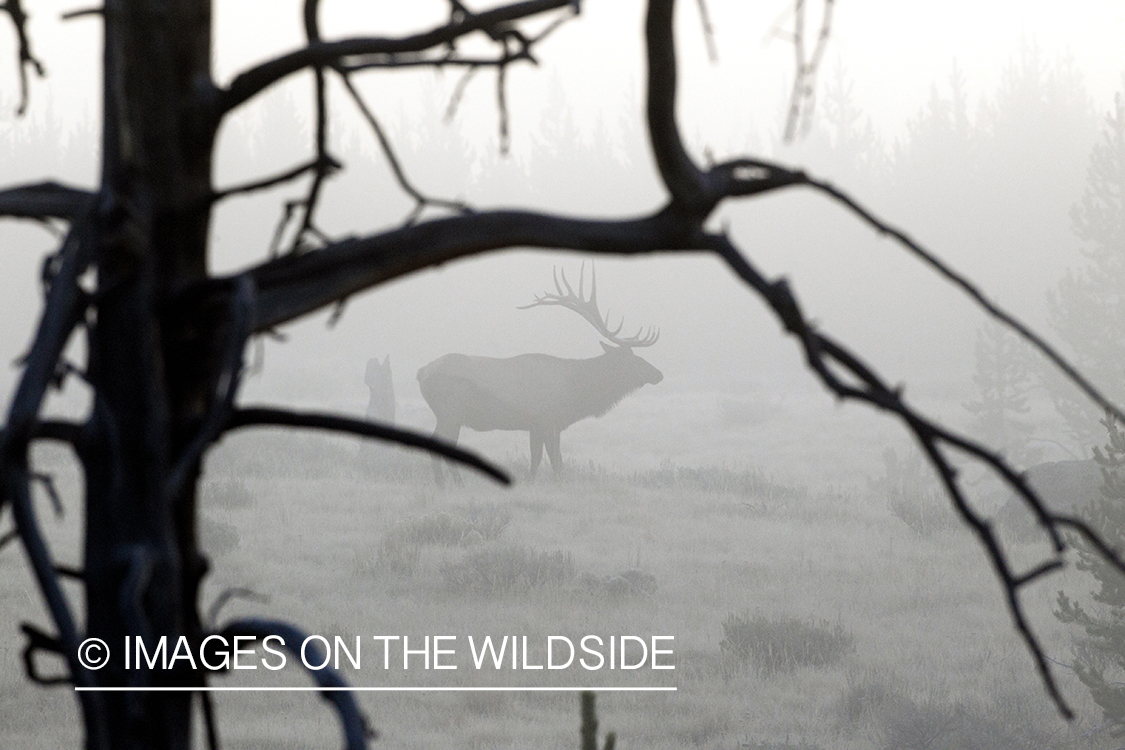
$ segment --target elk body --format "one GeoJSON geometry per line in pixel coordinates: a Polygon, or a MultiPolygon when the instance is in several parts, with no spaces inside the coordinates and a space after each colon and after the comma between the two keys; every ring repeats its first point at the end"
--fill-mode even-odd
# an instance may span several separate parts
{"type": "MultiPolygon", "coordinates": [[[[545,305],[560,305],[575,311],[592,324],[609,343],[602,342],[603,355],[587,359],[567,359],[544,354],[526,354],[504,359],[448,353],[420,369],[417,375],[421,392],[437,418],[434,436],[456,444],[462,426],[479,431],[506,430],[530,432],[530,475],[535,476],[545,448],[555,474],[561,473],[560,432],[581,419],[603,415],[628,394],[647,384],[658,384],[663,373],[632,351],[655,343],[659,334],[653,331],[627,338],[619,338],[620,324],[613,331],[597,310],[596,282],[592,274],[590,298],[585,298],[581,278],[577,295],[563,277],[554,279],[558,294],[545,294],[524,308],[545,305]]],[[[435,478],[442,483],[441,464],[435,461],[435,478]]]]}

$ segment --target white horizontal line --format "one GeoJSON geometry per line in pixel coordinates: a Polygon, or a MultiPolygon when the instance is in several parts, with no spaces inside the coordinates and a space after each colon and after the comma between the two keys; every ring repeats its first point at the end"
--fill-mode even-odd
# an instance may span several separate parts
{"type": "Polygon", "coordinates": [[[606,692],[676,692],[678,687],[649,686],[633,687],[607,686],[573,687],[530,687],[508,686],[458,687],[445,686],[429,687],[414,686],[406,687],[381,686],[369,687],[270,686],[256,687],[233,686],[170,687],[75,687],[75,692],[579,692],[583,691],[606,692]]]}

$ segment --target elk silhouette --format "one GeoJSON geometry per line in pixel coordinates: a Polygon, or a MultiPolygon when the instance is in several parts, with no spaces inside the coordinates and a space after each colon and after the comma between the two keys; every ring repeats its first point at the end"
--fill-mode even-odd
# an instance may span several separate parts
{"type": "MultiPolygon", "coordinates": [[[[368,420],[388,426],[394,426],[396,417],[396,403],[392,372],[388,354],[381,360],[375,357],[368,360],[365,373],[365,382],[370,392],[366,415],[368,420]]],[[[379,473],[388,473],[396,463],[397,448],[394,444],[375,441],[365,441],[360,448],[363,461],[369,468],[379,473]]]]}
{"type": "Polygon", "coordinates": [[[366,414],[368,419],[381,422],[388,425],[393,425],[395,421],[396,403],[391,369],[389,361],[389,354],[381,361],[377,358],[370,359],[367,364],[365,374],[365,382],[371,392],[366,414]]]}
{"type": "MultiPolygon", "coordinates": [[[[545,354],[526,354],[504,359],[448,353],[418,370],[419,389],[437,418],[434,436],[456,444],[463,426],[478,431],[506,430],[530,432],[530,475],[535,476],[545,447],[555,475],[561,474],[560,432],[583,418],[604,415],[626,395],[646,384],[658,384],[664,376],[658,369],[634,353],[633,349],[654,345],[660,333],[651,328],[626,339],[619,336],[624,320],[611,330],[608,317],[602,317],[597,307],[595,274],[592,268],[589,297],[585,297],[583,265],[576,294],[562,271],[554,274],[556,294],[546,293],[518,309],[555,305],[577,312],[610,343],[602,342],[603,355],[587,359],[567,359],[545,354]]],[[[437,484],[443,484],[441,460],[435,458],[434,471],[437,484]]],[[[452,467],[453,478],[460,483],[460,474],[452,467]]]]}

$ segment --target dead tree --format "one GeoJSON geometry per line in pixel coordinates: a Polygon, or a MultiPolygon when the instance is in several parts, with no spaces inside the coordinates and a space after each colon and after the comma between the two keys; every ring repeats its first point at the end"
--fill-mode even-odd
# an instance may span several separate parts
{"type": "MultiPolygon", "coordinates": [[[[677,76],[672,28],[673,0],[650,0],[647,12],[647,132],[667,201],[644,216],[595,221],[532,211],[479,211],[424,195],[408,181],[353,79],[369,71],[410,65],[496,71],[502,137],[506,133],[505,72],[514,64],[533,60],[539,40],[580,9],[578,0],[512,0],[477,13],[451,0],[448,20],[410,35],[322,39],[318,26],[318,0],[304,2],[305,45],[243,71],[222,88],[211,79],[211,0],[110,0],[90,11],[104,23],[103,167],[97,187],[84,189],[47,181],[0,189],[0,216],[68,222],[66,237],[44,266],[45,305],[0,437],[0,509],[10,509],[15,528],[0,539],[23,544],[52,620],[50,628],[25,623],[27,677],[44,681],[35,664],[43,651],[61,654],[76,692],[90,750],[189,748],[193,706],[200,706],[212,746],[217,741],[207,693],[143,691],[162,686],[201,687],[212,677],[206,670],[124,670],[118,660],[92,672],[78,661],[78,645],[89,636],[120,644],[126,634],[185,639],[196,647],[211,631],[200,614],[199,585],[208,568],[197,541],[197,486],[202,456],[224,433],[261,424],[337,431],[424,447],[505,479],[502,473],[477,458],[419,435],[364,421],[269,407],[235,408],[245,345],[250,338],[417,269],[484,252],[519,246],[625,255],[671,252],[712,252],[765,302],[803,349],[811,372],[840,398],[863,401],[904,421],[939,474],[957,510],[980,540],[1003,586],[1012,616],[1054,700],[1069,715],[1018,600],[1021,587],[1063,565],[1064,529],[1076,530],[1117,563],[1115,555],[1080,521],[1045,509],[1020,475],[991,450],[924,417],[851,350],[811,326],[785,280],[765,278],[725,233],[707,228],[707,219],[721,202],[801,186],[821,192],[903,246],[1052,358],[1095,402],[1124,418],[1036,336],[991,303],[939,259],[826,183],[779,164],[747,157],[701,166],[685,150],[675,118],[677,76]],[[334,239],[318,229],[316,218],[324,184],[341,166],[327,148],[328,77],[337,77],[367,119],[403,189],[418,207],[403,226],[373,234],[334,239]],[[314,158],[248,184],[216,188],[211,167],[216,132],[223,120],[277,82],[304,71],[313,73],[314,158]],[[311,178],[305,198],[287,209],[275,252],[235,276],[215,276],[207,268],[208,227],[214,207],[226,198],[303,178],[311,178]],[[58,569],[38,525],[31,498],[30,445],[45,439],[70,445],[85,475],[85,558],[80,570],[58,569]],[[1028,573],[1014,570],[986,519],[967,503],[948,456],[955,451],[983,462],[1019,492],[1053,544],[1054,556],[1028,573]],[[50,420],[41,416],[47,389],[75,376],[88,384],[94,405],[84,422],[50,420]],[[73,599],[59,584],[62,574],[78,578],[86,596],[85,631],[80,632],[73,599]],[[87,362],[66,363],[63,349],[74,335],[85,337],[87,362]],[[487,39],[491,53],[462,52],[458,42],[471,35],[487,39]],[[448,210],[445,217],[419,221],[425,207],[448,210]]],[[[0,3],[16,34],[22,103],[29,92],[28,71],[41,74],[20,0],[0,3]]],[[[795,105],[804,101],[827,35],[827,16],[809,56],[803,45],[804,4],[797,2],[795,105]]],[[[348,692],[329,692],[350,749],[365,746],[366,728],[348,692]]],[[[287,623],[240,620],[214,626],[225,636],[300,633],[287,623]]],[[[338,675],[324,669],[314,674],[321,686],[341,685],[338,675]]]]}

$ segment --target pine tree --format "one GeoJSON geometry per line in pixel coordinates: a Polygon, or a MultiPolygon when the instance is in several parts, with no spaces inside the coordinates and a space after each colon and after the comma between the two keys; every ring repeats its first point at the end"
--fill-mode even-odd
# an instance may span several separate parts
{"type": "MultiPolygon", "coordinates": [[[[1099,385],[1114,384],[1107,394],[1119,402],[1125,394],[1125,293],[1125,137],[1125,101],[1120,94],[1115,99],[1115,111],[1107,116],[1102,141],[1094,146],[1090,158],[1085,191],[1081,201],[1071,209],[1072,230],[1085,244],[1081,251],[1089,262],[1081,271],[1068,273],[1049,298],[1050,323],[1071,349],[1073,362],[1099,385]]],[[[1097,415],[1072,388],[1062,386],[1057,376],[1046,376],[1045,381],[1057,411],[1064,419],[1070,434],[1084,444],[1097,443],[1097,415]]]]}
{"type": "Polygon", "coordinates": [[[849,185],[858,181],[865,186],[883,184],[889,178],[891,163],[886,145],[867,114],[857,104],[854,97],[855,81],[848,73],[842,62],[838,62],[827,80],[820,100],[818,117],[804,145],[804,150],[810,160],[835,178],[849,180],[849,185]]]}
{"type": "MultiPolygon", "coordinates": [[[[1105,721],[1112,722],[1115,735],[1125,735],[1125,640],[1125,576],[1114,569],[1087,544],[1076,537],[1077,568],[1092,575],[1096,584],[1092,597],[1096,605],[1089,610],[1059,591],[1056,615],[1062,622],[1080,625],[1086,633],[1075,644],[1075,672],[1103,712],[1105,721]]],[[[1101,422],[1109,434],[1104,449],[1094,448],[1095,459],[1102,468],[1103,480],[1101,496],[1091,503],[1086,512],[1088,520],[1107,543],[1117,550],[1125,549],[1125,432],[1117,421],[1109,413],[1101,422]]]]}
{"type": "Polygon", "coordinates": [[[993,323],[977,329],[975,348],[975,367],[973,379],[978,394],[976,399],[963,404],[964,408],[974,415],[972,428],[975,434],[991,445],[1002,446],[1013,461],[1025,466],[1040,460],[1039,452],[1029,445],[1032,429],[1031,423],[1020,416],[1029,413],[1028,394],[1034,383],[1025,349],[1012,333],[993,323]]]}
{"type": "Polygon", "coordinates": [[[968,108],[967,79],[954,60],[948,79],[949,94],[947,98],[936,83],[931,85],[929,100],[907,124],[906,138],[894,144],[895,185],[900,189],[919,190],[919,181],[939,180],[941,185],[952,185],[979,179],[980,131],[969,119],[968,108]]]}

